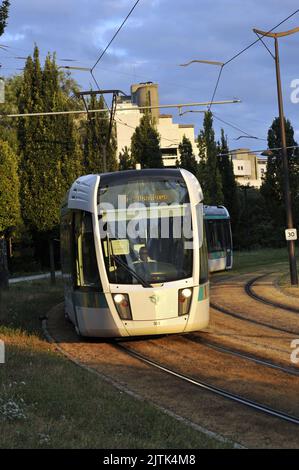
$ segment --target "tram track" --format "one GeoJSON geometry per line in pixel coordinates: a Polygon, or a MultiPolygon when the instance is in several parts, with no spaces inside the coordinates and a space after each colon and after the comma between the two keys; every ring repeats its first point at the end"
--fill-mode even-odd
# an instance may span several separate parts
{"type": "Polygon", "coordinates": [[[289,330],[291,329],[282,328],[269,324],[269,323],[250,318],[249,318],[243,314],[238,312],[232,312],[228,309],[212,302],[211,301],[210,305],[214,310],[218,311],[234,318],[254,324],[268,328],[272,330],[281,332],[293,335],[299,336],[299,331],[289,330]]]}
{"type": "Polygon", "coordinates": [[[257,301],[270,306],[291,312],[297,314],[299,314],[299,309],[290,305],[284,304],[279,302],[275,302],[263,296],[259,295],[253,291],[254,284],[259,280],[273,273],[268,273],[256,277],[250,280],[244,285],[244,289],[247,295],[257,301]]]}
{"type": "Polygon", "coordinates": [[[208,339],[208,344],[192,345],[188,334],[149,338],[132,340],[128,338],[110,342],[83,342],[78,340],[72,328],[63,319],[62,307],[54,309],[49,315],[48,326],[51,335],[61,352],[78,365],[85,367],[90,372],[97,373],[122,386],[131,393],[137,393],[140,397],[172,412],[217,433],[246,447],[298,446],[298,441],[294,426],[299,423],[299,410],[295,402],[295,391],[297,376],[288,375],[274,367],[267,370],[264,363],[243,362],[248,358],[235,355],[220,343],[215,345],[208,339]],[[287,383],[290,388],[286,398],[282,389],[287,383]],[[155,367],[150,363],[155,363],[160,367],[155,367]],[[231,356],[224,357],[228,351],[231,356]],[[165,373],[161,368],[168,369],[165,373]],[[225,370],[230,372],[228,377],[225,370]],[[154,344],[158,349],[153,348],[154,344]]]}
{"type": "Polygon", "coordinates": [[[178,372],[173,369],[145,356],[145,355],[117,342],[115,346],[130,356],[146,364],[167,374],[190,384],[200,389],[205,390],[223,398],[227,399],[231,401],[245,406],[251,409],[293,424],[299,425],[299,417],[297,417],[255,401],[248,399],[243,396],[236,394],[207,382],[178,372]]]}
{"type": "Polygon", "coordinates": [[[236,357],[247,360],[254,363],[282,372],[289,375],[299,376],[299,371],[294,368],[285,367],[281,365],[254,355],[245,353],[239,350],[234,349],[224,346],[217,344],[219,343],[210,342],[206,340],[201,337],[199,337],[194,334],[186,334],[184,338],[212,349],[226,354],[229,354],[236,357]]]}
{"type": "MultiPolygon", "coordinates": [[[[299,314],[299,309],[283,303],[273,301],[265,297],[260,295],[253,291],[254,284],[259,280],[276,273],[268,272],[250,279],[243,285],[243,289],[247,296],[259,303],[260,303],[292,313],[299,314]]],[[[237,319],[245,321],[277,331],[293,335],[299,336],[299,332],[294,329],[290,329],[271,324],[258,319],[250,318],[243,312],[231,311],[231,308],[227,308],[214,302],[210,302],[210,306],[214,309],[220,312],[237,319]]]]}

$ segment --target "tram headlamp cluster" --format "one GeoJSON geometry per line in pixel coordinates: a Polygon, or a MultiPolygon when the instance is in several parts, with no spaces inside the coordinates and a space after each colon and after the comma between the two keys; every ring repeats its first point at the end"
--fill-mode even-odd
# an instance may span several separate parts
{"type": "Polygon", "coordinates": [[[132,318],[131,310],[130,306],[129,297],[127,294],[115,294],[113,297],[115,305],[116,308],[119,315],[122,320],[131,320],[132,318]]]}
{"type": "Polygon", "coordinates": [[[181,315],[185,315],[189,313],[192,297],[193,289],[189,288],[183,288],[185,289],[180,289],[178,293],[178,314],[181,315]]]}

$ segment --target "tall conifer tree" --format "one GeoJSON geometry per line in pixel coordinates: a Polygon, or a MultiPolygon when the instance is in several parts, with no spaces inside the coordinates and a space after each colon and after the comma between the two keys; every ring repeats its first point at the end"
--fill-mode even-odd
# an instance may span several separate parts
{"type": "Polygon", "coordinates": [[[190,140],[184,135],[182,141],[179,145],[178,150],[179,148],[179,154],[180,156],[176,163],[177,165],[178,166],[189,171],[195,175],[196,177],[198,173],[198,164],[194,155],[192,145],[190,140]]]}
{"type": "MultiPolygon", "coordinates": [[[[60,216],[60,206],[63,196],[74,179],[81,174],[81,154],[73,117],[69,116],[47,116],[43,117],[28,117],[19,120],[19,137],[21,156],[21,177],[22,211],[24,220],[34,234],[36,240],[47,239],[50,244],[50,253],[53,253],[53,234],[58,225],[60,216]]],[[[55,57],[47,56],[43,71],[40,64],[38,47],[35,46],[33,58],[28,57],[24,72],[24,79],[19,98],[19,113],[24,113],[44,111],[48,112],[67,109],[67,100],[60,88],[55,57]]],[[[54,281],[53,269],[52,270],[52,281],[54,281]]],[[[53,258],[50,266],[53,268],[53,258]]]]}
{"type": "Polygon", "coordinates": [[[18,171],[18,160],[16,155],[7,142],[0,140],[0,301],[1,299],[1,288],[8,288],[7,248],[6,241],[8,237],[8,231],[19,224],[20,220],[19,180],[18,171]]]}
{"type": "MultiPolygon", "coordinates": [[[[285,224],[284,191],[284,175],[282,163],[282,155],[281,150],[275,150],[270,153],[267,162],[267,171],[261,188],[261,192],[265,200],[267,210],[273,221],[273,228],[281,240],[282,234],[285,224]]],[[[298,223],[299,217],[299,156],[298,149],[289,148],[288,151],[288,156],[289,174],[291,195],[295,218],[298,223]]],[[[280,148],[282,146],[280,126],[280,122],[279,118],[275,118],[268,132],[268,149],[280,148]]],[[[297,146],[297,144],[294,138],[294,130],[290,121],[285,120],[287,147],[297,146]]]]}
{"type": "MultiPolygon", "coordinates": [[[[84,173],[101,173],[107,171],[115,171],[117,167],[116,156],[116,146],[115,127],[113,126],[109,140],[109,126],[110,118],[108,110],[107,111],[93,114],[92,113],[88,116],[84,126],[85,130],[83,139],[84,145],[84,173]]],[[[102,95],[98,100],[95,95],[92,95],[89,104],[90,109],[98,109],[105,110],[105,105],[102,95]]]]}
{"type": "Polygon", "coordinates": [[[163,162],[162,155],[160,147],[160,137],[151,120],[149,113],[145,113],[143,117],[141,118],[139,126],[136,128],[131,140],[131,152],[132,156],[136,163],[140,163],[142,168],[163,168],[163,162]]]}
{"type": "Polygon", "coordinates": [[[223,202],[225,206],[228,210],[231,216],[232,226],[234,232],[236,231],[239,218],[239,202],[238,198],[237,185],[233,169],[233,164],[229,152],[228,142],[223,129],[221,129],[221,139],[217,146],[218,160],[218,166],[222,180],[223,202]]]}
{"type": "Polygon", "coordinates": [[[211,111],[206,111],[203,123],[203,128],[200,133],[198,138],[199,156],[200,160],[199,167],[199,180],[203,188],[205,204],[212,205],[217,205],[223,203],[222,179],[219,171],[217,159],[218,159],[218,152],[217,145],[215,141],[215,135],[213,127],[213,120],[211,111]]]}

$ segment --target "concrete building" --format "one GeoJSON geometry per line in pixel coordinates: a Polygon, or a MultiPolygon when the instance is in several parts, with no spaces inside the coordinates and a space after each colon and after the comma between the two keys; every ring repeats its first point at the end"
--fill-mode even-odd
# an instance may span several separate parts
{"type": "Polygon", "coordinates": [[[240,148],[230,152],[232,160],[233,165],[233,169],[237,182],[241,185],[247,185],[252,186],[258,188],[261,186],[263,177],[266,173],[267,159],[263,157],[260,157],[253,153],[251,153],[249,149],[240,148]]]}
{"type": "MultiPolygon", "coordinates": [[[[158,85],[151,82],[135,84],[131,85],[131,96],[118,97],[117,108],[115,117],[117,136],[117,156],[127,146],[130,150],[131,142],[131,138],[143,115],[144,111],[140,108],[144,106],[159,106],[159,102],[158,85]]],[[[184,135],[190,140],[193,148],[194,154],[198,160],[198,150],[195,140],[194,125],[190,124],[178,124],[173,122],[173,118],[171,114],[160,114],[160,108],[155,108],[150,110],[158,132],[161,138],[161,148],[164,164],[167,167],[175,166],[176,159],[179,156],[178,147],[182,140],[184,135]]]]}

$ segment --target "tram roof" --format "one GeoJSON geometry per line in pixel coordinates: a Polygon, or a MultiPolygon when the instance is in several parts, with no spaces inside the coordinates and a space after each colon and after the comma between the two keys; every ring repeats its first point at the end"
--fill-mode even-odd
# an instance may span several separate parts
{"type": "Polygon", "coordinates": [[[156,169],[151,169],[131,170],[119,171],[107,173],[100,174],[101,183],[107,184],[118,181],[127,180],[139,179],[143,177],[150,178],[159,178],[163,177],[168,178],[181,178],[182,176],[180,169],[176,168],[175,169],[161,168],[156,169]]]}
{"type": "Polygon", "coordinates": [[[204,214],[205,218],[220,218],[229,219],[230,217],[230,215],[227,209],[223,206],[209,206],[205,205],[204,208],[204,214]]]}

